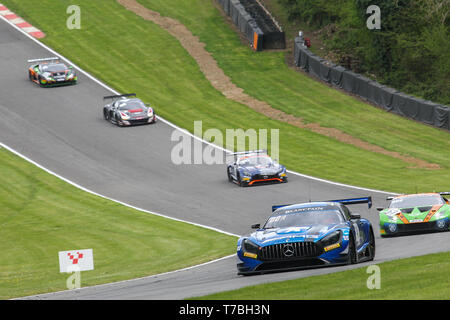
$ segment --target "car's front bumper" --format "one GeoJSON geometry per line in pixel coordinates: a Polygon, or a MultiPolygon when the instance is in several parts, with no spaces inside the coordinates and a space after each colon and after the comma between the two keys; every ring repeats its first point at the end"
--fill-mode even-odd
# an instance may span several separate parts
{"type": "Polygon", "coordinates": [[[143,117],[139,119],[135,119],[123,120],[120,121],[120,125],[125,126],[130,126],[148,124],[153,123],[157,121],[156,115],[151,116],[153,117],[143,117]]]}
{"type": "Polygon", "coordinates": [[[274,175],[266,176],[260,175],[249,177],[243,177],[242,179],[242,183],[246,185],[251,186],[255,184],[273,183],[277,182],[281,183],[282,182],[287,182],[287,177],[285,173],[283,176],[278,175],[274,175]]]}
{"type": "Polygon", "coordinates": [[[446,218],[428,222],[422,222],[403,224],[404,223],[385,222],[380,225],[380,236],[390,236],[402,234],[417,233],[424,232],[443,231],[450,230],[450,218],[446,218]]]}
{"type": "Polygon", "coordinates": [[[77,82],[77,77],[76,77],[69,80],[60,81],[52,80],[41,80],[41,82],[37,82],[43,87],[53,87],[69,85],[76,84],[77,82]]]}
{"type": "Polygon", "coordinates": [[[348,249],[348,241],[343,241],[334,249],[327,251],[321,251],[315,256],[298,256],[286,259],[282,257],[268,260],[259,260],[258,256],[252,257],[245,256],[245,252],[241,250],[237,252],[237,270],[239,275],[246,275],[282,271],[311,268],[316,267],[338,265],[347,264],[349,260],[348,249]]]}

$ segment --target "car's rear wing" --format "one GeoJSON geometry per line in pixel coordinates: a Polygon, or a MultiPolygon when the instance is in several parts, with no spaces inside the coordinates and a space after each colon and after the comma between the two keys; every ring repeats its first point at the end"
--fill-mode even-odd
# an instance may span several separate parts
{"type": "Polygon", "coordinates": [[[229,156],[234,156],[248,154],[253,154],[257,153],[255,154],[262,153],[267,154],[267,150],[252,150],[254,151],[249,150],[251,151],[246,151],[230,153],[226,154],[229,156]]]}
{"type": "MultiPolygon", "coordinates": [[[[331,200],[323,201],[323,202],[336,202],[341,203],[347,205],[359,204],[364,203],[368,203],[368,208],[371,208],[373,203],[372,200],[372,196],[367,196],[369,197],[355,198],[343,199],[335,200],[331,200]]],[[[293,204],[285,204],[283,205],[276,205],[272,206],[272,212],[280,208],[292,205],[293,204]]],[[[317,202],[322,202],[321,200],[317,202]]]]}
{"type": "MultiPolygon", "coordinates": [[[[448,192],[438,192],[438,194],[443,195],[450,195],[450,191],[448,192]]],[[[387,199],[385,200],[390,201],[392,200],[396,197],[392,196],[389,196],[385,198],[387,199]]]]}
{"type": "Polygon", "coordinates": [[[272,206],[272,212],[273,212],[278,209],[284,207],[292,205],[293,204],[286,204],[284,205],[276,205],[272,206]]]}
{"type": "Polygon", "coordinates": [[[58,61],[62,60],[58,57],[51,57],[47,58],[43,58],[35,59],[28,60],[28,63],[43,62],[49,62],[58,61]]]}
{"type": "Polygon", "coordinates": [[[370,196],[367,197],[357,198],[344,199],[336,200],[330,200],[325,202],[338,202],[347,205],[360,204],[365,203],[369,204],[368,205],[369,210],[371,208],[373,203],[372,201],[372,197],[370,196]]]}
{"type": "Polygon", "coordinates": [[[117,95],[105,96],[104,95],[103,100],[112,99],[118,99],[124,97],[129,97],[136,96],[136,94],[134,93],[131,93],[127,94],[117,95]]]}
{"type": "Polygon", "coordinates": [[[251,150],[249,151],[244,151],[240,152],[228,153],[226,154],[226,158],[229,157],[233,157],[233,159],[235,159],[239,156],[249,154],[266,154],[267,156],[267,150],[251,150]]]}

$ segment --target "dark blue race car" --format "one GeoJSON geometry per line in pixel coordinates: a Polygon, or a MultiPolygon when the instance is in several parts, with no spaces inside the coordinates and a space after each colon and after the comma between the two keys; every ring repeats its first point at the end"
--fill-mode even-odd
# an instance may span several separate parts
{"type": "Polygon", "coordinates": [[[259,150],[255,151],[249,151],[233,153],[229,155],[234,157],[233,161],[228,163],[227,168],[227,174],[229,182],[234,182],[243,187],[261,183],[284,182],[288,181],[286,170],[286,167],[282,165],[270,158],[265,150],[259,150]]]}
{"type": "Polygon", "coordinates": [[[314,266],[323,266],[345,264],[353,264],[373,260],[375,256],[375,240],[372,226],[369,221],[360,217],[360,215],[352,214],[345,204],[368,203],[369,209],[373,203],[371,197],[337,200],[278,206],[272,208],[273,213],[262,227],[258,224],[252,226],[256,231],[249,236],[241,237],[237,242],[238,273],[243,275],[290,269],[295,269],[314,266]]]}

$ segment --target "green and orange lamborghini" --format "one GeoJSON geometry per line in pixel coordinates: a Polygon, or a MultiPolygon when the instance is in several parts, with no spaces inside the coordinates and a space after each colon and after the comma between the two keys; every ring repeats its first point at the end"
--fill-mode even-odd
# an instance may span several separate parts
{"type": "Polygon", "coordinates": [[[77,83],[77,76],[72,66],[68,67],[65,63],[61,62],[59,58],[55,57],[48,58],[28,60],[29,63],[34,63],[29,67],[28,72],[29,80],[38,84],[42,87],[48,87],[75,84],[77,83]]]}
{"type": "Polygon", "coordinates": [[[390,236],[402,234],[422,232],[433,231],[448,231],[450,228],[450,201],[443,196],[450,195],[450,192],[442,192],[440,193],[427,193],[402,195],[386,198],[391,201],[388,208],[377,208],[379,212],[380,232],[380,236],[390,236]]]}

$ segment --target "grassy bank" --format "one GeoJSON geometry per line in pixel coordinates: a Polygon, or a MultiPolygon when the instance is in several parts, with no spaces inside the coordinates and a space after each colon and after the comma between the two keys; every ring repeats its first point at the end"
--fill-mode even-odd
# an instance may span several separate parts
{"type": "Polygon", "coordinates": [[[81,272],[81,287],[145,276],[178,269],[208,261],[234,253],[236,238],[205,229],[144,213],[84,192],[53,176],[16,156],[5,149],[0,149],[0,254],[0,299],[9,298],[66,289],[65,285],[68,275],[59,273],[58,251],[93,248],[95,270],[81,272]]]}

